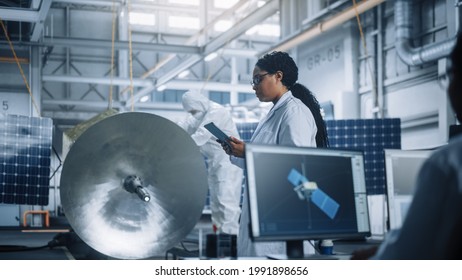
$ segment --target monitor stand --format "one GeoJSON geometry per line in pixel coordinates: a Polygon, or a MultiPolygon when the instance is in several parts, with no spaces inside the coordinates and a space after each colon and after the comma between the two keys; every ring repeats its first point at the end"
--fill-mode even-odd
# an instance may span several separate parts
{"type": "Polygon", "coordinates": [[[286,254],[277,254],[267,255],[268,259],[281,260],[335,260],[340,259],[332,255],[311,254],[307,255],[304,254],[303,245],[303,240],[292,240],[290,241],[286,241],[286,254]]]}

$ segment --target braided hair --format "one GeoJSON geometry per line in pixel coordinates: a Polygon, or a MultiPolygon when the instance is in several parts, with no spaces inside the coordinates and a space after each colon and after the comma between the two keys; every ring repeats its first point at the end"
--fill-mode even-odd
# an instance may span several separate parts
{"type": "Polygon", "coordinates": [[[317,127],[316,142],[317,147],[328,147],[329,144],[326,126],[321,114],[321,108],[317,100],[311,91],[301,84],[297,83],[298,77],[298,67],[292,58],[285,52],[275,51],[265,55],[257,61],[256,66],[266,71],[271,74],[281,71],[283,73],[282,84],[288,88],[292,92],[293,96],[301,100],[310,110],[313,115],[317,127]]]}

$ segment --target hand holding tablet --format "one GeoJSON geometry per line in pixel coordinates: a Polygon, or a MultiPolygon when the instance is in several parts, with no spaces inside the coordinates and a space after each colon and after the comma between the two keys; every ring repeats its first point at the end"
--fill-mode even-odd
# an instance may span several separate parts
{"type": "Polygon", "coordinates": [[[229,147],[229,141],[228,143],[229,137],[228,135],[227,135],[212,122],[211,122],[203,126],[210,132],[218,139],[220,143],[224,143],[228,145],[229,147]]]}

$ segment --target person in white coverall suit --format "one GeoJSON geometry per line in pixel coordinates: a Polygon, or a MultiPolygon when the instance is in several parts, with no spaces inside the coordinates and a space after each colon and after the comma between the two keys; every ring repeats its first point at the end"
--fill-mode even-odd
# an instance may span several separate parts
{"type": "Polygon", "coordinates": [[[240,202],[243,174],[243,170],[234,165],[230,162],[229,157],[223,150],[221,146],[216,139],[203,125],[212,122],[219,128],[228,135],[238,135],[237,129],[228,110],[221,105],[211,101],[201,94],[197,92],[188,91],[183,95],[182,100],[183,106],[186,111],[190,113],[186,119],[178,124],[190,134],[192,138],[199,147],[201,152],[206,159],[208,170],[208,180],[210,199],[211,214],[214,231],[218,233],[232,234],[237,235],[239,230],[240,202]]]}

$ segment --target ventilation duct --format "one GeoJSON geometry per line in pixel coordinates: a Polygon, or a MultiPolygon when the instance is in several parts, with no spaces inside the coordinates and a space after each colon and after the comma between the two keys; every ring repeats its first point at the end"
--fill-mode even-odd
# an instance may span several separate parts
{"type": "Polygon", "coordinates": [[[416,48],[413,48],[411,43],[412,37],[412,29],[413,23],[412,12],[413,5],[412,0],[395,0],[395,37],[396,41],[395,45],[398,55],[402,61],[411,66],[417,66],[427,62],[434,61],[449,55],[455,44],[455,39],[453,38],[439,42],[416,48]]]}

